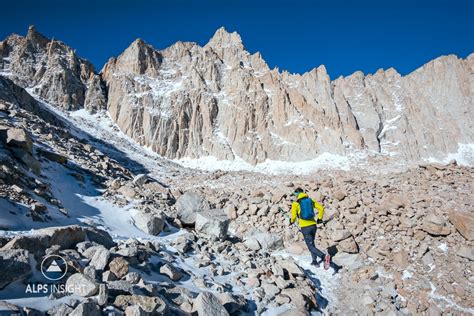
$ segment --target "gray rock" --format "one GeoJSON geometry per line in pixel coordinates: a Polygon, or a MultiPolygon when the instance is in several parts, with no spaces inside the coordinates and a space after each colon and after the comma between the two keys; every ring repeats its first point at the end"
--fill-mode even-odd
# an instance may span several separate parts
{"type": "Polygon", "coordinates": [[[351,234],[348,230],[344,229],[340,230],[336,230],[331,236],[331,239],[335,242],[337,242],[348,238],[352,235],[351,234]]]}
{"type": "Polygon", "coordinates": [[[137,194],[135,190],[131,185],[128,184],[123,186],[119,189],[118,188],[118,192],[124,196],[124,197],[132,199],[136,197],[136,193],[137,194]]]}
{"type": "Polygon", "coordinates": [[[219,300],[215,295],[209,292],[201,292],[194,301],[193,306],[199,316],[225,316],[230,315],[225,308],[219,300]]]}
{"type": "Polygon", "coordinates": [[[128,273],[129,269],[129,264],[124,258],[120,257],[115,257],[109,264],[109,268],[112,273],[118,278],[116,279],[120,279],[123,277],[128,273]]]}
{"type": "Polygon", "coordinates": [[[103,271],[102,277],[102,281],[104,282],[108,282],[117,280],[116,276],[115,275],[115,274],[110,271],[105,271],[104,273],[103,271]]]}
{"type": "Polygon", "coordinates": [[[73,310],[73,308],[63,303],[60,304],[55,306],[51,308],[47,311],[47,314],[53,316],[59,316],[70,315],[70,314],[73,310]]]}
{"type": "Polygon", "coordinates": [[[89,251],[93,248],[96,248],[94,254],[91,259],[90,264],[90,265],[94,266],[97,270],[104,270],[108,263],[110,256],[110,251],[104,247],[102,246],[98,246],[96,247],[92,247],[86,250],[89,251]]]}
{"type": "Polygon", "coordinates": [[[107,304],[108,298],[108,289],[106,285],[104,284],[99,284],[99,291],[97,301],[100,306],[103,306],[107,304]]]}
{"type": "Polygon", "coordinates": [[[148,181],[149,177],[145,174],[139,174],[135,176],[132,182],[137,185],[142,185],[146,183],[148,181]]]}
{"type": "Polygon", "coordinates": [[[108,290],[110,295],[113,296],[121,295],[126,294],[134,294],[134,286],[130,282],[123,280],[119,280],[115,281],[111,281],[107,283],[108,290]]]}
{"type": "Polygon", "coordinates": [[[125,316],[146,316],[150,315],[150,314],[144,311],[140,306],[136,305],[131,305],[133,306],[127,306],[125,309],[125,316]]]}
{"type": "Polygon", "coordinates": [[[125,279],[127,281],[131,283],[132,284],[136,284],[140,282],[141,278],[140,274],[136,272],[130,272],[126,274],[125,279]]]}
{"type": "Polygon", "coordinates": [[[197,213],[195,219],[195,228],[197,232],[204,234],[214,239],[224,240],[227,236],[227,232],[229,225],[230,221],[228,217],[222,210],[218,209],[209,210],[197,213]]]}
{"type": "Polygon", "coordinates": [[[103,246],[108,249],[109,249],[115,246],[116,244],[113,240],[109,233],[103,230],[93,227],[85,227],[84,229],[86,233],[86,236],[89,241],[94,242],[103,246]]]}
{"type": "Polygon", "coordinates": [[[219,300],[229,314],[233,314],[238,312],[240,311],[244,311],[247,305],[247,301],[244,296],[240,295],[236,295],[228,292],[223,292],[225,293],[217,293],[216,295],[219,300]]]}
{"type": "Polygon", "coordinates": [[[202,196],[196,193],[189,191],[187,191],[177,199],[176,205],[176,209],[178,214],[178,217],[184,225],[194,225],[196,218],[196,213],[210,209],[209,202],[202,196]]]}
{"type": "Polygon", "coordinates": [[[22,149],[26,151],[27,153],[32,154],[33,144],[31,138],[24,129],[18,128],[12,128],[14,127],[7,129],[7,133],[6,144],[9,146],[22,149]]]}
{"type": "Polygon", "coordinates": [[[177,305],[181,305],[185,303],[192,304],[192,303],[194,296],[192,292],[188,289],[178,285],[174,286],[170,287],[172,288],[164,288],[164,293],[165,298],[177,305]]]}
{"type": "Polygon", "coordinates": [[[17,236],[4,246],[2,249],[25,249],[33,253],[39,253],[54,245],[59,245],[63,249],[73,249],[79,242],[83,242],[86,238],[86,233],[84,229],[76,225],[71,226],[53,227],[34,230],[32,234],[17,236]]]}
{"type": "Polygon", "coordinates": [[[114,305],[121,307],[124,309],[128,306],[138,305],[146,312],[155,315],[161,315],[165,314],[169,311],[169,307],[166,303],[161,297],[157,296],[152,297],[140,295],[119,295],[115,298],[114,305]]]}
{"type": "Polygon", "coordinates": [[[160,273],[165,275],[169,277],[171,280],[176,281],[180,280],[183,276],[183,274],[176,268],[170,264],[167,263],[160,267],[160,273]]]}
{"type": "Polygon", "coordinates": [[[253,250],[257,250],[261,249],[269,251],[270,250],[276,250],[284,247],[282,237],[276,234],[268,233],[257,233],[252,235],[245,238],[244,242],[246,246],[253,250]]]}
{"type": "Polygon", "coordinates": [[[30,275],[32,271],[31,270],[29,255],[28,251],[20,249],[14,249],[10,250],[0,250],[0,289],[2,289],[12,282],[20,280],[30,275]]]}
{"type": "Polygon", "coordinates": [[[163,215],[151,211],[147,211],[132,209],[131,213],[135,226],[144,232],[151,235],[157,235],[163,231],[166,222],[163,215]]]}
{"type": "Polygon", "coordinates": [[[290,275],[297,276],[304,276],[305,274],[303,270],[292,260],[290,259],[286,259],[288,260],[279,260],[274,264],[277,266],[282,269],[286,270],[290,275]]]}
{"type": "Polygon", "coordinates": [[[95,301],[87,301],[79,304],[69,315],[72,316],[100,316],[102,315],[101,310],[95,301]]]}
{"type": "Polygon", "coordinates": [[[363,266],[362,258],[357,254],[352,254],[343,252],[339,252],[333,257],[333,261],[337,264],[346,268],[350,270],[355,270],[363,266]]]}
{"type": "Polygon", "coordinates": [[[80,296],[85,297],[91,296],[97,294],[99,288],[98,284],[94,280],[89,277],[81,273],[77,273],[72,275],[67,279],[66,283],[66,287],[69,292],[80,296]]]}
{"type": "Polygon", "coordinates": [[[83,271],[83,274],[93,280],[95,280],[97,275],[97,271],[95,267],[90,265],[90,266],[85,267],[83,271]]]}
{"type": "Polygon", "coordinates": [[[461,245],[459,249],[456,253],[459,256],[463,258],[469,259],[470,261],[474,261],[474,252],[471,246],[461,245]]]}
{"type": "Polygon", "coordinates": [[[271,300],[279,293],[280,293],[280,290],[276,285],[268,283],[263,283],[261,287],[265,292],[265,297],[271,300]]]}

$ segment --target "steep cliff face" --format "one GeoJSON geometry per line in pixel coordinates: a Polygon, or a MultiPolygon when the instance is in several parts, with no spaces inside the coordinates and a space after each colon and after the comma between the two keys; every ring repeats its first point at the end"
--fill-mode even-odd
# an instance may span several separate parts
{"type": "Polygon", "coordinates": [[[0,74],[9,78],[21,87],[30,89],[33,93],[54,104],[66,110],[73,110],[85,107],[93,111],[105,107],[106,99],[104,87],[99,75],[95,74],[93,65],[89,62],[78,57],[73,49],[58,41],[48,39],[31,26],[28,31],[27,36],[23,37],[13,34],[0,43],[0,74]]]}
{"type": "Polygon", "coordinates": [[[430,62],[407,76],[402,76],[392,69],[365,76],[362,71],[331,81],[323,65],[301,75],[270,69],[259,53],[251,54],[246,51],[238,34],[219,29],[207,44],[202,47],[194,43],[179,42],[163,50],[158,51],[138,38],[120,56],[110,59],[98,76],[90,63],[76,56],[73,50],[61,42],[49,40],[31,28],[25,38],[13,34],[0,44],[0,73],[48,101],[68,111],[84,107],[92,111],[105,108],[123,132],[145,146],[168,158],[215,156],[219,159],[241,159],[254,164],[268,160],[299,161],[310,160],[324,152],[346,155],[358,151],[380,153],[404,160],[415,160],[428,157],[440,158],[451,152],[455,152],[459,143],[473,143],[473,129],[474,53],[462,60],[453,55],[441,57],[430,62]]]}
{"type": "Polygon", "coordinates": [[[215,156],[220,159],[233,159],[239,156],[250,163],[259,163],[267,159],[297,161],[310,159],[325,151],[344,155],[355,150],[364,150],[398,156],[402,159],[416,159],[429,156],[439,156],[456,150],[458,143],[472,142],[473,136],[472,90],[474,55],[462,60],[452,55],[438,58],[404,78],[393,69],[365,76],[360,72],[331,81],[323,65],[301,76],[270,69],[258,52],[252,55],[244,49],[240,36],[236,33],[229,33],[221,27],[205,47],[201,47],[194,43],[178,43],[162,51],[157,51],[140,40],[136,41],[116,59],[111,59],[103,68],[103,76],[109,89],[108,109],[112,117],[127,135],[169,158],[215,156]]]}

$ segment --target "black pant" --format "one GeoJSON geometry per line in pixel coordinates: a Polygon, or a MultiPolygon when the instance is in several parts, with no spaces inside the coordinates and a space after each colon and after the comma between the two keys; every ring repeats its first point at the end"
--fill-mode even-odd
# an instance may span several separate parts
{"type": "Polygon", "coordinates": [[[312,226],[303,227],[302,226],[301,231],[304,237],[304,240],[311,254],[313,262],[317,262],[317,257],[320,257],[323,261],[325,256],[323,252],[316,248],[315,244],[316,226],[317,225],[310,225],[312,226]]]}

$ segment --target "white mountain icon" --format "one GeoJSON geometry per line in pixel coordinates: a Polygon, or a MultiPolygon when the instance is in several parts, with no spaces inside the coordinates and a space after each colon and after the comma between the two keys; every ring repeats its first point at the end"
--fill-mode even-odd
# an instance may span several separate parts
{"type": "Polygon", "coordinates": [[[48,267],[46,271],[49,272],[62,272],[62,271],[56,260],[53,260],[49,267],[48,267]]]}

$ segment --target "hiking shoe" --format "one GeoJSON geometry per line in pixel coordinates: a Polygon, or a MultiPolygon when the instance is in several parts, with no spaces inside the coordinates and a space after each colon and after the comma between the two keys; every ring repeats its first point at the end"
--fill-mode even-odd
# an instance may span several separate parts
{"type": "Polygon", "coordinates": [[[330,260],[331,258],[329,254],[328,253],[325,257],[324,264],[324,269],[327,270],[329,269],[330,264],[330,260]]]}

